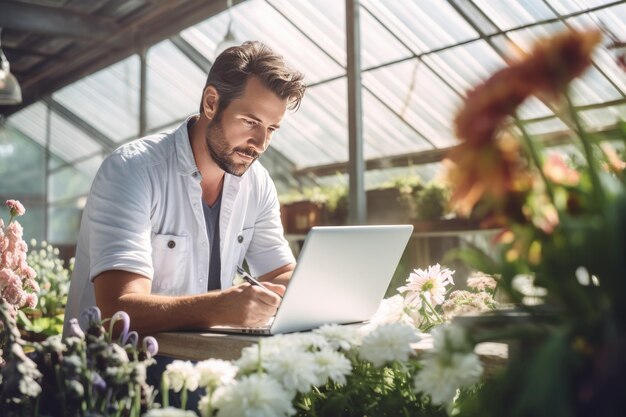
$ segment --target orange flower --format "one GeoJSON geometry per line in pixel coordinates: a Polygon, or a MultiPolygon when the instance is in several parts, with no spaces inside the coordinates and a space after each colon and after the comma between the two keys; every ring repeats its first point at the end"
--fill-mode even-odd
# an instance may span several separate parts
{"type": "MultiPolygon", "coordinates": [[[[454,187],[451,198],[459,213],[466,216],[470,214],[478,201],[484,198],[496,200],[505,200],[507,195],[512,194],[522,193],[530,189],[532,181],[525,159],[521,155],[518,142],[511,136],[506,134],[498,138],[492,146],[488,144],[478,147],[471,145],[467,142],[455,147],[448,155],[448,159],[443,162],[447,166],[448,180],[454,187]]],[[[506,204],[499,208],[505,208],[506,204]]]]}
{"type": "Polygon", "coordinates": [[[594,48],[601,39],[600,31],[593,30],[585,32],[569,31],[539,42],[528,55],[495,73],[481,85],[468,92],[464,105],[455,119],[455,133],[460,140],[479,146],[494,140],[507,117],[513,115],[518,106],[530,95],[543,93],[553,96],[561,92],[570,81],[581,74],[591,63],[591,54],[594,48]]]}
{"type": "Polygon", "coordinates": [[[469,92],[466,97],[464,106],[458,114],[455,120],[455,133],[458,138],[475,146],[480,146],[494,140],[498,130],[503,124],[507,117],[514,113],[515,109],[532,93],[532,86],[525,82],[519,67],[507,67],[497,72],[484,83],[469,92]]]}
{"type": "Polygon", "coordinates": [[[526,82],[532,85],[535,93],[545,93],[554,97],[564,91],[565,87],[575,78],[581,75],[587,67],[591,66],[591,55],[594,49],[602,39],[602,33],[598,30],[590,30],[583,32],[571,30],[537,42],[529,55],[522,61],[515,65],[519,65],[522,76],[526,82]]]}

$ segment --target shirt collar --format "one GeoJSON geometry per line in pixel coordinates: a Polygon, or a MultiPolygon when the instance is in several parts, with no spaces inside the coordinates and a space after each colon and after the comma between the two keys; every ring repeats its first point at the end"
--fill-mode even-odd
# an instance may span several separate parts
{"type": "Polygon", "coordinates": [[[198,117],[198,115],[192,115],[182,122],[175,131],[175,146],[177,157],[179,171],[181,175],[191,175],[198,171],[193,154],[190,141],[188,129],[188,123],[192,120],[198,117]]]}
{"type": "MultiPolygon", "coordinates": [[[[200,117],[196,114],[189,117],[179,125],[175,132],[175,144],[178,163],[178,168],[181,175],[190,176],[199,171],[196,165],[190,141],[188,126],[191,121],[200,117]]],[[[225,175],[224,189],[229,186],[234,186],[237,188],[242,179],[247,173],[247,171],[241,178],[227,173],[225,175]]]]}

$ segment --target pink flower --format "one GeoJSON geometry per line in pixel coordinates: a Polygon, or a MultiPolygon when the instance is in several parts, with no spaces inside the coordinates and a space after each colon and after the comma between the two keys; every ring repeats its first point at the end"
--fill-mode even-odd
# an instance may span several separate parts
{"type": "Polygon", "coordinates": [[[40,292],[40,287],[38,283],[35,280],[31,279],[26,279],[28,280],[24,281],[24,288],[29,288],[31,289],[36,293],[40,292]]]}
{"type": "Polygon", "coordinates": [[[27,293],[25,297],[25,306],[27,306],[29,308],[35,308],[37,304],[38,300],[38,298],[36,294],[34,293],[27,293]]]}
{"type": "Polygon", "coordinates": [[[10,285],[4,288],[2,292],[2,297],[10,304],[20,307],[24,305],[26,295],[21,287],[21,282],[17,285],[10,285]]]}
{"type": "Polygon", "coordinates": [[[10,223],[7,227],[5,231],[6,236],[9,238],[10,243],[15,244],[22,238],[23,234],[23,229],[20,223],[16,221],[10,223]]]}
{"type": "Polygon", "coordinates": [[[546,177],[556,184],[560,184],[568,186],[574,186],[578,184],[580,180],[580,174],[573,168],[569,167],[561,155],[555,153],[551,153],[544,164],[543,169],[546,177]]]}
{"type": "Polygon", "coordinates": [[[20,216],[24,214],[25,214],[25,209],[23,205],[17,200],[6,200],[5,205],[10,209],[10,213],[12,217],[16,216],[20,216]]]}
{"type": "Polygon", "coordinates": [[[0,270],[0,291],[4,288],[11,285],[15,285],[16,280],[18,279],[15,275],[15,274],[12,270],[5,268],[1,269],[0,270]]]}

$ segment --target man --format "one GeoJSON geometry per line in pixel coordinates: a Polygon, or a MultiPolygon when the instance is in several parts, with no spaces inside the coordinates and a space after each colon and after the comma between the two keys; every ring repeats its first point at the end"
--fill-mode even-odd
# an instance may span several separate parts
{"type": "Polygon", "coordinates": [[[199,329],[217,325],[262,325],[275,313],[281,298],[272,292],[282,293],[294,267],[295,260],[283,236],[276,190],[267,172],[256,160],[267,148],[274,132],[279,128],[287,108],[297,110],[305,90],[302,74],[287,67],[282,58],[260,42],[247,42],[240,46],[227,49],[216,60],[209,73],[198,115],[190,117],[175,130],[137,140],[121,147],[105,160],[96,176],[83,214],[77,247],[76,260],[65,317],[65,335],[69,320],[91,305],[97,305],[105,318],[122,309],[130,315],[132,328],[141,334],[180,329],[199,329]],[[246,284],[233,286],[232,281],[238,267],[245,259],[251,270],[271,291],[246,284]]]}

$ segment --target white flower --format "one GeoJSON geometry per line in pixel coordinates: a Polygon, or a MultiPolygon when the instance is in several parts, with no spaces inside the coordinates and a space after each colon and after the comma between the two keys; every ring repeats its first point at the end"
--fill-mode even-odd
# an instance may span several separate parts
{"type": "Polygon", "coordinates": [[[328,349],[324,349],[314,353],[314,360],[316,367],[316,375],[318,379],[314,385],[318,386],[324,384],[330,379],[341,384],[346,384],[346,376],[352,372],[352,364],[342,353],[328,349]]]}
{"type": "Polygon", "coordinates": [[[271,360],[264,363],[264,367],[269,375],[273,377],[283,385],[288,390],[293,390],[305,393],[309,391],[313,385],[317,382],[315,357],[313,353],[300,350],[300,349],[292,349],[284,348],[280,355],[274,356],[271,360]]]}
{"type": "Polygon", "coordinates": [[[239,417],[243,416],[266,417],[272,417],[289,416],[293,415],[297,412],[292,405],[292,396],[284,388],[280,383],[273,378],[265,374],[255,374],[241,378],[237,383],[221,387],[216,391],[214,399],[214,405],[218,410],[217,417],[239,417]]]}
{"type": "Polygon", "coordinates": [[[210,359],[199,362],[195,365],[195,370],[199,376],[198,386],[203,387],[214,388],[220,385],[225,385],[232,382],[238,370],[239,369],[230,362],[218,359],[210,359]]]}
{"type": "Polygon", "coordinates": [[[419,340],[414,328],[405,324],[399,323],[392,323],[378,327],[364,338],[360,351],[360,356],[364,359],[371,362],[376,366],[381,366],[390,361],[407,361],[409,356],[413,350],[410,344],[419,340]]]}
{"type": "Polygon", "coordinates": [[[267,346],[281,350],[284,348],[306,350],[316,350],[328,346],[328,341],[323,336],[316,333],[312,333],[294,333],[274,336],[264,342],[264,347],[267,346]]]}
{"type": "Polygon", "coordinates": [[[420,361],[422,368],[416,376],[414,380],[414,387],[416,392],[422,392],[430,396],[431,400],[434,405],[447,405],[452,402],[456,394],[458,388],[469,386],[479,381],[483,368],[478,356],[474,352],[466,353],[459,353],[449,355],[440,353],[429,355],[420,361]]]}
{"type": "Polygon", "coordinates": [[[473,351],[473,347],[467,338],[465,331],[461,326],[443,325],[432,330],[433,342],[433,352],[420,361],[422,368],[415,378],[414,385],[416,391],[426,393],[431,397],[433,404],[445,405],[452,402],[456,394],[457,389],[463,387],[471,385],[477,382],[482,374],[483,368],[478,356],[473,351]]]}
{"type": "Polygon", "coordinates": [[[141,416],[143,417],[197,417],[196,413],[192,411],[184,410],[172,407],[168,407],[160,409],[151,409],[146,413],[141,416]]]}
{"type": "Polygon", "coordinates": [[[403,296],[398,294],[383,300],[378,309],[371,319],[368,325],[369,328],[374,328],[386,323],[404,323],[411,326],[415,326],[419,321],[419,313],[411,305],[407,305],[403,296]]]}
{"type": "Polygon", "coordinates": [[[239,369],[239,373],[242,374],[254,372],[258,369],[259,363],[263,366],[275,357],[281,354],[281,347],[276,343],[267,343],[267,340],[262,340],[256,345],[246,347],[242,350],[240,358],[234,363],[239,369]]]}
{"type": "Polygon", "coordinates": [[[406,302],[419,308],[422,308],[422,297],[433,306],[438,305],[444,302],[446,290],[446,285],[450,284],[454,285],[452,274],[455,273],[447,268],[443,268],[438,264],[433,266],[429,266],[427,270],[416,269],[409,276],[407,280],[407,285],[397,288],[400,293],[406,293],[406,302]]]}
{"type": "Polygon", "coordinates": [[[473,348],[468,339],[464,328],[457,325],[439,325],[430,332],[433,338],[433,346],[435,351],[441,351],[454,352],[458,351],[465,352],[471,352],[473,348]]]}
{"type": "Polygon", "coordinates": [[[188,391],[194,391],[198,388],[198,384],[200,375],[194,368],[194,365],[188,361],[176,360],[167,365],[165,372],[163,374],[163,378],[166,378],[169,387],[176,392],[180,392],[184,386],[188,391]]]}
{"type": "Polygon", "coordinates": [[[360,346],[362,339],[361,333],[357,327],[351,326],[343,326],[335,324],[327,324],[313,331],[314,334],[318,334],[324,337],[330,347],[334,349],[340,349],[345,351],[349,351],[354,347],[360,346]]]}

